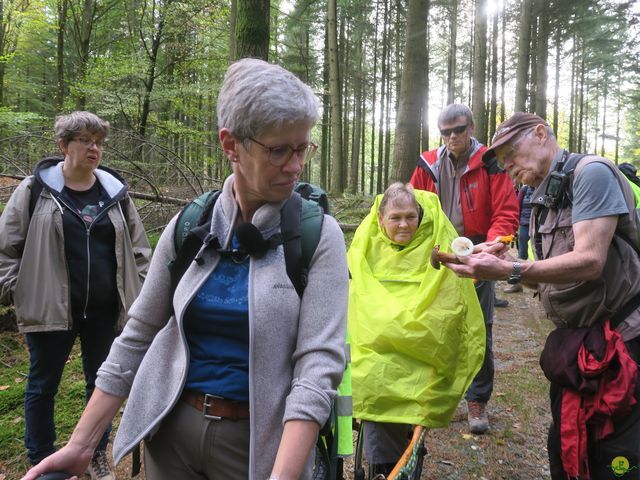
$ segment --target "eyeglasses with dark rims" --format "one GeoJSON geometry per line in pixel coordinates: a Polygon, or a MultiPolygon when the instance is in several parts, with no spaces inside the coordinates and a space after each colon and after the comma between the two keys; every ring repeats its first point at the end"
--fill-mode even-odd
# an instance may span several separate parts
{"type": "Polygon", "coordinates": [[[277,167],[281,167],[290,161],[294,154],[300,154],[302,158],[302,162],[305,163],[311,160],[314,156],[317,150],[318,146],[312,142],[301,146],[297,148],[294,148],[289,145],[268,146],[257,140],[251,137],[245,137],[263,148],[268,152],[268,160],[270,164],[277,167]]]}
{"type": "Polygon", "coordinates": [[[104,148],[106,145],[106,139],[94,139],[86,137],[77,137],[72,139],[71,141],[74,141],[80,143],[86,147],[90,147],[93,145],[100,149],[104,148]]]}

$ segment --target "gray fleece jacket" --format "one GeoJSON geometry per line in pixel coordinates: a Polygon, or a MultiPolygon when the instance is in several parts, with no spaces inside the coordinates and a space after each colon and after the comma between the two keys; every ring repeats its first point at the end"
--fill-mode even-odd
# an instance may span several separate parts
{"type": "MultiPolygon", "coordinates": [[[[274,462],[285,422],[289,420],[312,420],[323,426],[328,417],[331,403],[344,370],[344,347],[348,294],[348,270],[342,233],[333,217],[325,216],[320,241],[310,266],[309,281],[301,300],[287,276],[282,246],[268,252],[263,258],[250,260],[248,301],[250,337],[249,353],[250,437],[250,479],[263,480],[268,478],[274,462]]],[[[121,335],[116,339],[107,359],[99,370],[96,386],[107,393],[129,398],[114,443],[114,456],[117,463],[140,441],[153,435],[178,401],[183,389],[189,365],[189,354],[183,327],[183,314],[189,303],[220,260],[218,254],[210,249],[204,251],[204,264],[192,263],[177,286],[173,300],[174,315],[171,315],[170,278],[167,265],[175,256],[173,235],[176,217],[165,229],[155,250],[149,272],[140,295],[130,310],[130,319],[121,335]]],[[[233,175],[225,181],[222,193],[214,208],[211,232],[224,245],[230,241],[233,222],[239,211],[232,193],[233,175]]],[[[279,231],[281,204],[268,203],[260,207],[251,221],[267,238],[279,231]]],[[[310,455],[302,478],[310,478],[314,458],[310,455]]]]}

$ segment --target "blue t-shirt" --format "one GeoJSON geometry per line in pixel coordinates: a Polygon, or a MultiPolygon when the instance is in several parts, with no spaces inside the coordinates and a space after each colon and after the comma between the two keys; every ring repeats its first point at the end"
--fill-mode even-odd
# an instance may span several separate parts
{"type": "Polygon", "coordinates": [[[203,393],[207,393],[238,401],[249,401],[249,339],[248,292],[249,258],[239,263],[228,257],[222,257],[216,268],[202,286],[185,311],[184,320],[184,328],[190,352],[190,363],[185,388],[203,393]]]}

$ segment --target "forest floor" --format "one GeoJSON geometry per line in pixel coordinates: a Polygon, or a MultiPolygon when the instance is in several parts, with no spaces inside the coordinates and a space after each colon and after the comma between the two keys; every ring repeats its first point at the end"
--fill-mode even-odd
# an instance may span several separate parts
{"type": "Polygon", "coordinates": [[[499,284],[497,289],[498,297],[509,299],[509,307],[496,309],[493,330],[493,346],[495,362],[495,385],[493,395],[487,409],[491,428],[485,435],[471,435],[468,430],[466,406],[464,400],[460,405],[449,428],[430,431],[427,441],[428,452],[422,479],[436,480],[457,479],[518,480],[549,479],[546,445],[547,431],[551,419],[548,401],[548,383],[539,366],[539,356],[548,332],[553,328],[537,298],[533,298],[531,291],[513,294],[502,294],[503,285],[499,284]]]}
{"type": "MultiPolygon", "coordinates": [[[[538,360],[546,335],[551,328],[537,299],[532,298],[531,291],[508,295],[502,293],[503,284],[499,283],[497,289],[499,297],[508,299],[510,303],[507,308],[496,309],[494,327],[495,387],[492,399],[488,405],[490,428],[486,435],[470,435],[467,426],[465,401],[461,403],[449,428],[429,431],[426,443],[428,451],[424,464],[422,480],[500,479],[514,480],[549,479],[546,446],[546,433],[550,418],[547,397],[548,384],[539,367],[538,360]]],[[[0,335],[0,411],[0,480],[18,479],[28,466],[22,445],[23,420],[22,403],[28,355],[21,336],[15,333],[5,332],[0,335]]],[[[73,425],[82,408],[82,376],[78,348],[72,353],[59,398],[57,413],[61,441],[67,439],[73,425]],[[69,404],[68,398],[79,399],[69,404]]],[[[130,457],[126,457],[117,468],[118,480],[130,478],[130,457]]],[[[353,461],[348,459],[345,465],[345,478],[353,479],[353,461]]],[[[144,472],[136,478],[144,480],[144,472]]]]}

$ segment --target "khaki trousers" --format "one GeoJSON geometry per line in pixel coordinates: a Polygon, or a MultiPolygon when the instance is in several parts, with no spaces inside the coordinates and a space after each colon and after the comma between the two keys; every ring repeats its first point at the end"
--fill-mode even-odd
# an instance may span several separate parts
{"type": "Polygon", "coordinates": [[[208,419],[202,413],[186,403],[179,401],[175,408],[163,422],[159,430],[150,440],[145,442],[144,455],[145,472],[147,480],[206,480],[229,479],[246,480],[249,476],[249,450],[250,430],[249,419],[235,420],[224,419],[220,420],[208,419]]]}

